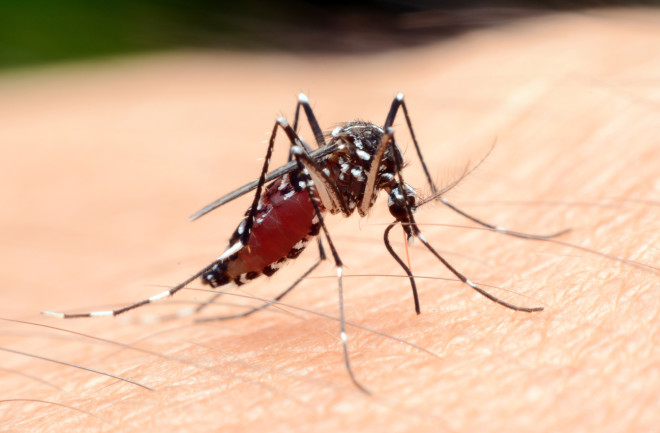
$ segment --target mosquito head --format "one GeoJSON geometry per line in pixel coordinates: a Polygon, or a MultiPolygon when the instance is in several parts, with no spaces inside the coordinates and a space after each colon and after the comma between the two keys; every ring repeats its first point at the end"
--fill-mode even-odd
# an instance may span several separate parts
{"type": "Polygon", "coordinates": [[[411,222],[408,215],[408,208],[413,213],[416,209],[416,203],[417,195],[414,189],[405,182],[402,186],[396,185],[390,192],[388,200],[388,206],[391,214],[397,221],[402,223],[402,226],[407,235],[409,241],[413,238],[413,232],[410,223],[411,222]]]}
{"type": "Polygon", "coordinates": [[[402,186],[396,185],[390,192],[388,200],[388,205],[390,212],[394,218],[398,221],[405,223],[409,222],[408,219],[408,213],[407,209],[410,209],[413,213],[416,209],[416,201],[417,195],[414,189],[408,184],[404,183],[402,186]]]}

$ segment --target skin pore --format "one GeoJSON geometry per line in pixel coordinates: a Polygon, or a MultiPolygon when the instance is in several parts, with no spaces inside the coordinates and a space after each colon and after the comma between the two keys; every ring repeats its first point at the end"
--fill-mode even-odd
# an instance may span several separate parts
{"type": "MultiPolygon", "coordinates": [[[[71,330],[109,342],[28,324],[3,322],[0,362],[0,425],[11,431],[216,430],[413,431],[564,431],[578,427],[591,431],[643,430],[656,425],[659,400],[658,271],[554,243],[521,240],[481,230],[438,226],[434,224],[474,225],[438,203],[423,207],[415,214],[427,239],[461,272],[507,302],[546,309],[538,313],[513,312],[491,302],[458,282],[419,278],[422,315],[415,316],[409,284],[403,275],[382,244],[382,232],[391,220],[382,195],[367,220],[328,218],[328,227],[345,264],[346,319],[411,344],[351,326],[347,327],[354,374],[374,395],[365,396],[351,384],[344,367],[336,320],[280,305],[240,320],[195,324],[193,317],[152,324],[144,321],[191,306],[183,301],[204,301],[211,293],[188,290],[171,300],[118,318],[65,321],[39,317],[38,310],[87,310],[130,303],[159,292],[193,274],[221,252],[251,197],[232,203],[189,225],[184,218],[208,202],[257,176],[269,132],[278,114],[291,117],[298,91],[306,91],[324,129],[357,117],[381,123],[396,92],[403,91],[427,163],[440,182],[449,183],[496,146],[483,164],[447,196],[462,209],[489,222],[537,235],[572,228],[560,241],[658,268],[658,97],[653,91],[660,69],[658,12],[616,12],[546,17],[469,34],[450,41],[407,50],[356,57],[192,53],[58,68],[29,75],[8,74],[1,79],[0,140],[8,157],[3,162],[3,279],[1,316],[71,330]],[[117,375],[154,389],[32,357],[28,353],[117,375]]],[[[329,261],[282,302],[337,317],[337,294],[334,270],[329,261]]],[[[304,256],[271,279],[258,279],[234,293],[272,298],[315,260],[311,244],[304,256]]],[[[409,164],[404,173],[407,182],[428,193],[402,117],[396,120],[395,133],[409,164]]],[[[453,278],[417,241],[410,250],[413,271],[420,276],[453,278]]],[[[209,309],[205,315],[242,311],[232,306],[209,309]]],[[[243,304],[248,300],[229,294],[218,301],[243,304]]],[[[395,229],[394,246],[404,258],[401,235],[395,229]]],[[[278,159],[285,161],[286,141],[280,140],[278,159]]]]}

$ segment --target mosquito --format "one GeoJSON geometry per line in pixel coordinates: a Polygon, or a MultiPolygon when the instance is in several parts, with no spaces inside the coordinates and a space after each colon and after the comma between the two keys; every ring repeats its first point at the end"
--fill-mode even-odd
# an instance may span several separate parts
{"type": "MultiPolygon", "coordinates": [[[[256,189],[254,197],[242,220],[231,236],[227,248],[217,259],[175,287],[133,304],[113,310],[81,313],[62,313],[45,311],[41,314],[65,319],[106,316],[115,316],[173,295],[198,278],[206,285],[216,288],[232,283],[240,286],[262,275],[271,276],[287,262],[298,257],[311,241],[317,240],[318,258],[297,280],[275,298],[243,313],[211,319],[215,320],[244,317],[263,309],[282,299],[320,265],[327,257],[321,238],[326,240],[336,269],[339,310],[340,336],[346,370],[351,380],[358,389],[368,394],[368,390],[357,379],[351,366],[343,300],[343,263],[327,229],[324,216],[328,213],[348,217],[357,212],[360,217],[365,217],[375,203],[381,189],[387,193],[389,212],[395,219],[384,231],[385,247],[406,274],[410,281],[416,314],[420,314],[420,304],[414,276],[404,261],[396,254],[389,240],[390,231],[398,224],[403,230],[409,242],[416,238],[450,271],[461,281],[490,300],[515,311],[534,312],[543,309],[516,306],[493,296],[468,279],[441,256],[426,239],[413,216],[418,207],[432,200],[437,200],[471,221],[503,234],[529,239],[549,239],[565,234],[567,230],[545,236],[520,233],[487,223],[462,211],[441,195],[450,188],[439,190],[432,179],[421,152],[402,92],[394,98],[382,127],[370,122],[354,121],[343,123],[328,134],[323,133],[306,95],[301,92],[298,96],[293,126],[283,117],[278,117],[272,129],[262,170],[258,179],[218,199],[192,215],[189,219],[194,220],[238,197],[256,189]],[[394,136],[393,122],[401,110],[432,195],[419,201],[415,189],[405,182],[402,173],[404,166],[403,154],[394,136]],[[289,144],[289,162],[276,170],[268,172],[277,134],[281,129],[287,137],[289,144]],[[298,123],[302,107],[317,146],[313,150],[298,134],[298,123]]],[[[220,293],[196,308],[197,312],[214,301],[220,293]]]]}

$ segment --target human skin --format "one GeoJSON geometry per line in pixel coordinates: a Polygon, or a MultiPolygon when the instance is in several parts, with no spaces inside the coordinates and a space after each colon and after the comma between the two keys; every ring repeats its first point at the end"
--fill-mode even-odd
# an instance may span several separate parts
{"type": "MultiPolygon", "coordinates": [[[[316,55],[183,53],[7,74],[0,80],[0,142],[2,146],[2,301],[0,316],[32,323],[3,322],[1,347],[80,365],[135,380],[153,391],[96,373],[2,351],[0,430],[9,431],[393,431],[648,431],[658,427],[660,403],[659,238],[660,164],[659,128],[660,15],[657,11],[620,11],[551,16],[481,31],[418,48],[357,57],[316,55]],[[248,204],[247,196],[191,224],[185,218],[204,204],[258,176],[268,135],[277,115],[291,117],[298,92],[306,91],[324,129],[357,117],[381,123],[396,92],[403,91],[426,161],[439,183],[447,184],[488,154],[482,165],[446,196],[469,213],[511,229],[542,234],[572,228],[558,240],[612,256],[608,258],[563,245],[517,239],[481,230],[433,226],[437,223],[475,226],[438,204],[423,206],[416,214],[427,239],[461,272],[507,302],[546,309],[537,313],[512,312],[484,298],[458,282],[419,278],[422,315],[415,315],[409,284],[400,270],[382,245],[381,236],[390,219],[382,196],[367,220],[327,217],[327,225],[345,264],[346,319],[410,344],[349,325],[348,332],[353,373],[372,395],[364,395],[350,382],[343,363],[337,322],[296,307],[337,317],[337,286],[332,263],[326,262],[279,306],[243,319],[197,325],[192,317],[157,323],[143,322],[190,306],[172,301],[205,300],[210,294],[188,289],[173,299],[117,318],[62,321],[38,316],[39,310],[78,311],[105,309],[144,299],[188,277],[220,254],[248,204]],[[38,324],[73,330],[104,341],[42,327],[38,324]]],[[[281,269],[273,279],[259,279],[233,293],[273,297],[315,260],[311,247],[295,265],[281,269]]],[[[427,192],[403,119],[398,118],[395,135],[407,153],[406,181],[427,192]]],[[[419,276],[452,277],[417,241],[410,250],[413,269],[419,276]]],[[[286,142],[281,139],[277,161],[285,161],[286,142]]],[[[213,307],[205,316],[239,311],[213,307]]],[[[244,303],[248,300],[227,295],[225,302],[244,303]]],[[[392,237],[402,256],[401,234],[392,237]]]]}

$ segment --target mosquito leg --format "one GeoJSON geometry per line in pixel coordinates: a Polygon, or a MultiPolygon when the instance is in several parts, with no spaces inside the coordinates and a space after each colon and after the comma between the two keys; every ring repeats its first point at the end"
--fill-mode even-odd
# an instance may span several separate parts
{"type": "MultiPolygon", "coordinates": [[[[402,204],[405,209],[406,217],[407,221],[403,220],[399,222],[410,227],[410,230],[424,245],[428,249],[442,262],[444,266],[463,282],[490,300],[503,306],[516,311],[531,312],[542,311],[542,307],[529,308],[513,305],[494,296],[479,287],[459,272],[440,255],[430,244],[424,237],[415,221],[410,204],[404,197],[402,204]]],[[[558,236],[569,231],[567,230],[548,236],[538,236],[510,231],[497,226],[492,226],[469,215],[452,205],[445,199],[441,197],[441,201],[453,210],[477,223],[497,231],[516,236],[531,239],[547,239],[558,236]]],[[[403,95],[399,94],[395,99],[385,124],[392,122],[399,105],[403,106],[409,128],[413,137],[412,128],[403,100],[403,95]]],[[[401,190],[405,191],[402,173],[403,164],[398,153],[394,152],[394,157],[397,174],[398,185],[401,190]]],[[[425,169],[428,181],[435,188],[427,170],[425,169]]],[[[421,152],[414,138],[416,148],[421,160],[421,152]]],[[[392,145],[395,146],[396,142],[392,136],[392,145]]]]}
{"type": "Polygon", "coordinates": [[[265,181],[266,176],[274,148],[276,136],[279,124],[280,123],[276,122],[272,131],[263,166],[257,186],[254,198],[247,217],[244,229],[238,242],[242,246],[247,245],[252,229],[257,211],[258,203],[260,199],[265,181]]]}
{"type": "MultiPolygon", "coordinates": [[[[246,218],[247,220],[239,241],[243,246],[248,244],[258,206],[257,205],[262,193],[263,186],[266,181],[266,176],[274,148],[277,130],[281,123],[279,118],[274,127],[270,139],[263,167],[260,175],[252,205],[246,218]]],[[[221,296],[224,293],[222,292],[216,294],[210,299],[195,309],[195,313],[198,313],[221,296]]],[[[299,96],[299,102],[296,109],[296,121],[298,116],[298,109],[302,103],[305,107],[305,101],[301,101],[299,96]]],[[[310,107],[308,109],[311,114],[310,123],[317,122],[310,107]]],[[[304,276],[291,287],[279,296],[283,296],[289,291],[293,289],[304,276]]],[[[309,150],[309,146],[301,140],[298,141],[309,150]]],[[[324,253],[321,245],[319,244],[320,252],[323,259],[324,253]]],[[[311,272],[318,264],[307,272],[311,272]]],[[[318,129],[318,123],[315,123],[315,124],[318,129]]],[[[307,102],[307,108],[310,104],[307,102]]],[[[266,308],[264,306],[258,309],[266,308]]],[[[241,317],[249,314],[243,314],[241,317]]]]}
{"type": "MultiPolygon", "coordinates": [[[[317,148],[321,148],[327,146],[321,129],[307,97],[303,92],[298,95],[298,102],[296,106],[293,125],[293,130],[298,134],[298,127],[300,108],[302,106],[304,110],[310,127],[314,135],[317,146],[317,148]]],[[[288,161],[293,160],[293,155],[290,149],[288,157],[288,161]]],[[[308,152],[312,152],[312,149],[303,142],[303,144],[308,152]]]]}
{"type": "Polygon", "coordinates": [[[225,252],[215,261],[186,280],[171,289],[165,291],[133,304],[113,310],[100,311],[80,313],[64,313],[45,311],[41,314],[65,319],[106,316],[115,316],[173,295],[180,290],[212,268],[215,263],[225,260],[238,252],[248,243],[257,210],[257,205],[262,193],[266,175],[274,147],[276,134],[280,123],[276,122],[272,131],[264,163],[256,190],[255,196],[246,219],[244,230],[239,239],[227,248],[225,252]]]}
{"type": "Polygon", "coordinates": [[[492,301],[512,310],[526,312],[535,312],[542,311],[543,307],[536,307],[530,308],[517,306],[502,300],[484,290],[468,279],[458,271],[450,264],[430,245],[421,232],[417,232],[416,236],[425,246],[434,255],[441,261],[443,265],[464,283],[468,285],[482,295],[492,301]]]}
{"type": "MultiPolygon", "coordinates": [[[[385,130],[392,125],[399,108],[403,110],[407,125],[409,130],[418,156],[422,165],[423,169],[433,193],[437,193],[437,188],[433,182],[425,162],[419,145],[414,132],[403,94],[399,93],[393,101],[385,122],[384,128],[385,130]]],[[[554,238],[562,235],[570,231],[570,229],[563,230],[549,235],[535,235],[518,232],[506,229],[502,227],[489,224],[472,216],[457,208],[441,196],[440,201],[454,211],[478,224],[498,232],[512,236],[527,239],[545,240],[554,238]]]]}
{"type": "MultiPolygon", "coordinates": [[[[304,110],[310,127],[314,135],[317,146],[318,149],[326,146],[326,144],[323,133],[321,129],[307,97],[303,92],[298,95],[298,102],[296,107],[293,125],[293,129],[297,134],[298,130],[298,124],[300,107],[302,106],[304,110]]],[[[311,152],[309,148],[306,151],[311,152]]]]}
{"type": "MultiPolygon", "coordinates": [[[[326,260],[327,258],[320,239],[318,239],[319,253],[319,257],[315,263],[308,269],[292,284],[284,291],[271,300],[242,313],[231,315],[196,319],[195,322],[202,322],[226,320],[240,318],[248,316],[262,310],[279,301],[296,287],[314,271],[322,261],[326,260]]],[[[218,293],[210,300],[201,305],[200,307],[204,307],[211,303],[224,293],[218,293]]],[[[198,311],[202,308],[199,308],[195,311],[198,311]]]]}
{"type": "Polygon", "coordinates": [[[220,292],[214,294],[211,298],[205,301],[196,307],[197,308],[192,309],[191,314],[197,314],[210,305],[211,305],[219,298],[224,294],[225,294],[225,291],[218,291],[220,292]]]}
{"type": "Polygon", "coordinates": [[[438,198],[444,204],[457,213],[470,220],[489,229],[508,235],[525,239],[544,240],[552,239],[558,237],[571,231],[571,229],[567,229],[548,235],[540,235],[528,234],[510,230],[505,228],[487,223],[468,214],[456,207],[443,197],[438,198]]]}
{"type": "Polygon", "coordinates": [[[410,281],[412,289],[414,301],[416,314],[420,314],[421,310],[415,281],[412,273],[409,268],[393,249],[389,240],[389,235],[391,230],[400,222],[396,221],[390,224],[386,229],[384,233],[384,242],[386,248],[390,254],[397,262],[402,268],[407,275],[410,281]]]}
{"type": "Polygon", "coordinates": [[[421,152],[421,149],[416,138],[404,99],[404,95],[402,93],[398,93],[392,103],[383,128],[385,130],[393,125],[394,119],[399,109],[402,108],[403,110],[407,125],[413,141],[416,151],[422,165],[428,184],[434,194],[437,190],[421,152]]]}
{"type": "Polygon", "coordinates": [[[334,262],[337,273],[338,285],[340,336],[343,349],[345,366],[351,380],[358,389],[367,394],[371,394],[356,378],[352,369],[350,360],[344,308],[343,289],[343,264],[333,243],[324,221],[323,214],[316,200],[313,188],[318,192],[326,210],[337,207],[346,213],[347,208],[341,194],[337,191],[336,187],[318,165],[309,155],[301,144],[301,140],[283,117],[277,120],[289,137],[295,159],[298,163],[301,171],[307,177],[306,188],[309,194],[321,227],[329,246],[334,262]]]}
{"type": "MultiPolygon", "coordinates": [[[[298,124],[301,106],[303,107],[309,124],[313,132],[315,139],[318,148],[314,151],[301,139],[300,143],[308,153],[312,153],[315,157],[327,155],[335,150],[332,146],[328,147],[321,129],[307,97],[303,92],[298,95],[298,101],[295,112],[293,127],[294,135],[297,136],[298,124]]],[[[222,205],[250,191],[256,187],[257,183],[256,181],[246,185],[231,193],[207,205],[189,217],[189,220],[195,220],[222,205]]],[[[266,182],[291,171],[290,167],[290,163],[293,158],[290,150],[288,158],[289,164],[273,172],[266,175],[266,182]],[[280,169],[285,169],[281,174],[280,169]]]]}
{"type": "Polygon", "coordinates": [[[307,147],[302,139],[295,132],[284,118],[280,117],[277,121],[289,138],[291,145],[291,150],[302,172],[308,176],[317,187],[316,190],[326,210],[330,210],[337,209],[345,215],[351,215],[343,196],[339,191],[336,186],[322,170],[318,163],[313,159],[307,151],[307,147]]]}
{"type": "MultiPolygon", "coordinates": [[[[215,200],[196,212],[188,218],[191,222],[221,206],[255,189],[258,184],[258,179],[257,179],[249,183],[240,187],[226,195],[215,200]]],[[[273,180],[293,171],[297,168],[297,164],[291,161],[286,164],[274,170],[266,175],[266,182],[273,180]]],[[[338,145],[334,145],[314,150],[310,155],[315,160],[323,158],[337,150],[338,145]]]]}
{"type": "Polygon", "coordinates": [[[109,316],[115,316],[134,309],[168,297],[174,294],[199,277],[205,272],[213,266],[211,264],[183,282],[169,290],[162,292],[149,298],[133,304],[113,310],[89,312],[83,313],[63,313],[46,311],[42,311],[41,314],[64,319],[109,316]]]}
{"type": "MultiPolygon", "coordinates": [[[[371,157],[371,165],[367,174],[361,199],[358,205],[358,210],[361,216],[365,216],[371,206],[373,196],[376,192],[376,180],[381,163],[385,152],[393,141],[393,130],[390,126],[384,129],[384,133],[379,144],[377,149],[371,157]]],[[[394,153],[398,154],[398,150],[394,153]]]]}
{"type": "MultiPolygon", "coordinates": [[[[416,151],[421,163],[428,182],[432,190],[432,193],[436,193],[437,189],[431,177],[425,162],[419,145],[414,132],[403,94],[399,93],[393,101],[389,112],[385,122],[384,129],[386,129],[392,125],[399,108],[403,110],[407,125],[411,135],[416,151]]],[[[560,236],[570,231],[570,229],[563,230],[549,235],[536,235],[523,233],[510,230],[497,226],[489,224],[472,216],[457,208],[441,196],[440,201],[454,211],[478,224],[498,232],[512,236],[527,239],[548,240],[560,236]]]]}
{"type": "MultiPolygon", "coordinates": [[[[319,223],[325,236],[334,260],[337,272],[338,282],[339,316],[341,341],[343,349],[345,366],[351,380],[358,389],[366,394],[371,395],[370,391],[361,384],[356,378],[352,369],[350,360],[347,335],[346,330],[346,322],[344,309],[343,288],[343,280],[342,276],[343,268],[343,264],[331,239],[323,218],[322,214],[316,202],[312,200],[316,213],[319,219],[319,223]]],[[[308,192],[313,185],[313,182],[310,178],[307,185],[308,192]]],[[[295,158],[302,164],[300,160],[300,156],[296,153],[295,158]]]]}
{"type": "MultiPolygon", "coordinates": [[[[530,312],[540,311],[544,308],[539,307],[531,308],[522,307],[511,304],[492,295],[479,287],[459,272],[440,255],[430,244],[425,238],[421,232],[414,218],[411,207],[407,200],[404,196],[400,204],[405,210],[406,217],[398,222],[409,226],[412,234],[420,240],[429,251],[439,259],[445,267],[463,282],[490,300],[513,310],[517,311],[530,312]]],[[[394,152],[394,159],[397,173],[398,187],[405,192],[403,178],[401,172],[403,164],[398,153],[394,152]]],[[[392,143],[395,143],[394,138],[392,138],[392,143]]]]}
{"type": "MultiPolygon", "coordinates": [[[[346,330],[343,295],[343,264],[332,241],[324,221],[323,214],[315,199],[314,188],[320,197],[326,210],[338,209],[348,215],[347,208],[342,196],[334,185],[323,171],[316,161],[312,159],[307,151],[308,148],[284,118],[280,116],[275,125],[257,191],[257,195],[251,209],[256,208],[266,174],[273,148],[275,134],[278,126],[283,129],[289,138],[294,157],[302,174],[309,178],[305,184],[321,228],[327,240],[337,270],[340,324],[340,333],[346,369],[352,381],[356,387],[366,394],[371,394],[363,385],[358,382],[351,367],[346,330]]],[[[241,239],[237,244],[241,246],[246,245],[254,218],[254,214],[251,210],[241,239]]]]}

